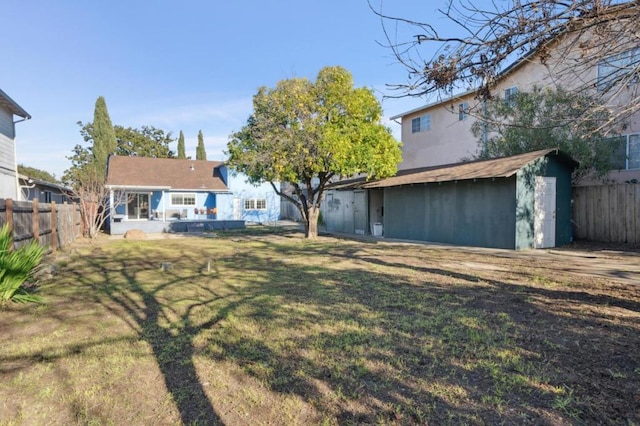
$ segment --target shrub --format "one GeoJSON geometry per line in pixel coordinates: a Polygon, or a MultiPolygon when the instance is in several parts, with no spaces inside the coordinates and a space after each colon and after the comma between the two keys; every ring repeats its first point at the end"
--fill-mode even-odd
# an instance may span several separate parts
{"type": "Polygon", "coordinates": [[[0,230],[0,301],[31,302],[41,302],[40,298],[30,293],[24,286],[25,281],[31,277],[41,262],[43,258],[45,250],[35,241],[23,246],[16,250],[11,250],[11,232],[6,223],[0,230]]]}

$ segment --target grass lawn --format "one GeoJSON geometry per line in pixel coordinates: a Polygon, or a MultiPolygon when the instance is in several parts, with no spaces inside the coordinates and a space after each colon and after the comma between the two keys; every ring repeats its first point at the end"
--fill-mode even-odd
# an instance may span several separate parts
{"type": "Polygon", "coordinates": [[[562,265],[522,257],[419,245],[353,241],[322,237],[315,242],[304,242],[299,233],[283,230],[274,234],[252,230],[209,237],[135,241],[111,240],[78,246],[71,254],[58,257],[59,272],[39,287],[45,305],[2,304],[0,310],[0,424],[390,424],[640,424],[640,286],[606,281],[583,274],[567,273],[562,265]]]}

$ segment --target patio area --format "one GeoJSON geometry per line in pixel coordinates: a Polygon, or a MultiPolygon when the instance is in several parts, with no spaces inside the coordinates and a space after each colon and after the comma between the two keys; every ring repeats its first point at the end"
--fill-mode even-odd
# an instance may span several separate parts
{"type": "Polygon", "coordinates": [[[187,220],[131,220],[115,221],[111,223],[111,228],[109,233],[112,235],[123,235],[128,231],[134,229],[142,230],[145,234],[154,233],[174,233],[197,232],[234,229],[241,229],[245,227],[245,220],[226,220],[204,219],[189,219],[187,220]]]}

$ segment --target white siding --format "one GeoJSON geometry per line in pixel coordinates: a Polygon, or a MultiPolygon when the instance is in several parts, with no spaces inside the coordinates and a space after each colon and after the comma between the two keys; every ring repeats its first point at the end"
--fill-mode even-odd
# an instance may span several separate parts
{"type": "Polygon", "coordinates": [[[16,189],[16,169],[14,138],[14,132],[13,115],[8,111],[0,107],[0,198],[17,198],[16,189]]]}

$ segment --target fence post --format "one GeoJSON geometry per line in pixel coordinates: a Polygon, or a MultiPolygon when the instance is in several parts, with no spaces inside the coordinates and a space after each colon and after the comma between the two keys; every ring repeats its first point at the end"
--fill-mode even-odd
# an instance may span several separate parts
{"type": "Polygon", "coordinates": [[[13,199],[6,199],[6,205],[5,203],[6,211],[6,223],[8,228],[8,232],[10,237],[9,250],[14,250],[14,233],[13,210],[13,199]]]}
{"type": "Polygon", "coordinates": [[[74,237],[76,237],[82,234],[82,221],[81,214],[78,210],[79,204],[74,204],[73,215],[74,237]]]}
{"type": "Polygon", "coordinates": [[[72,234],[74,239],[75,239],[77,234],[76,219],[76,203],[74,203],[73,206],[71,213],[72,213],[71,218],[72,234]]]}
{"type": "Polygon", "coordinates": [[[56,204],[53,200],[50,204],[51,204],[51,217],[50,221],[51,231],[51,245],[52,253],[55,253],[57,248],[57,213],[56,204]]]}
{"type": "Polygon", "coordinates": [[[32,203],[32,228],[33,240],[35,240],[39,245],[39,212],[38,199],[33,198],[32,203]]]}

